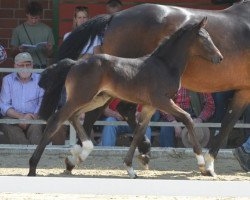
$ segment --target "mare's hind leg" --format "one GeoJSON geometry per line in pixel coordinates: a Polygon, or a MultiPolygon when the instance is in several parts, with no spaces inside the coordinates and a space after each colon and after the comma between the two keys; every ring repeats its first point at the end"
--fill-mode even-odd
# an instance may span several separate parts
{"type": "Polygon", "coordinates": [[[104,110],[108,105],[112,99],[111,99],[104,104],[104,105],[93,110],[86,113],[85,112],[84,124],[83,122],[83,127],[86,132],[86,134],[90,137],[92,129],[94,124],[98,119],[100,117],[104,110]]]}
{"type": "Polygon", "coordinates": [[[198,163],[199,169],[202,174],[204,174],[206,173],[205,168],[205,162],[204,158],[202,154],[202,149],[194,133],[194,126],[193,121],[189,114],[185,111],[176,105],[173,101],[174,100],[164,97],[166,98],[159,98],[155,99],[155,104],[157,108],[162,111],[169,114],[173,115],[173,116],[184,124],[188,130],[188,134],[190,135],[191,141],[193,145],[193,150],[196,156],[197,161],[198,163]]]}
{"type": "Polygon", "coordinates": [[[135,150],[138,145],[139,142],[142,141],[144,135],[146,131],[147,126],[152,116],[155,111],[155,108],[152,107],[147,105],[143,105],[142,112],[141,110],[140,116],[138,120],[138,124],[137,124],[132,142],[124,160],[124,164],[126,165],[126,169],[131,179],[132,178],[136,178],[137,176],[132,166],[132,162],[135,150]]]}
{"type": "Polygon", "coordinates": [[[69,118],[67,117],[72,115],[72,108],[67,102],[60,110],[52,115],[49,119],[47,123],[47,125],[44,131],[43,137],[38,145],[29,161],[29,165],[30,165],[28,176],[34,176],[36,175],[36,171],[37,165],[46,146],[51,140],[55,133],[57,133],[57,132],[63,123],[64,122],[69,118]]]}
{"type": "Polygon", "coordinates": [[[250,99],[250,92],[249,90],[245,90],[243,91],[236,91],[232,100],[232,101],[229,106],[227,112],[224,117],[222,121],[221,126],[220,134],[219,134],[214,138],[213,139],[211,147],[209,151],[210,152],[205,154],[206,167],[207,175],[216,176],[215,172],[214,171],[214,160],[216,157],[220,148],[222,145],[224,140],[232,129],[239,118],[242,114],[246,107],[249,103],[250,99]]]}
{"type": "Polygon", "coordinates": [[[72,148],[70,152],[71,152],[72,156],[68,156],[65,160],[66,168],[67,171],[71,172],[75,166],[86,159],[93,149],[93,144],[90,138],[86,133],[84,129],[80,123],[79,117],[81,113],[90,111],[91,110],[95,109],[104,105],[108,102],[111,97],[109,95],[103,94],[104,95],[95,96],[92,100],[92,101],[87,104],[83,107],[80,108],[70,119],[71,122],[76,131],[79,138],[81,142],[81,146],[77,144],[72,148]]]}
{"type": "MultiPolygon", "coordinates": [[[[127,122],[131,129],[132,129],[133,133],[135,133],[135,129],[137,125],[136,118],[135,113],[136,115],[137,105],[135,104],[122,101],[118,104],[117,109],[117,110],[127,122]]],[[[148,165],[150,158],[150,153],[151,143],[150,141],[145,134],[144,134],[143,138],[138,142],[138,150],[140,154],[137,156],[139,162],[144,169],[148,169],[148,165]]]]}

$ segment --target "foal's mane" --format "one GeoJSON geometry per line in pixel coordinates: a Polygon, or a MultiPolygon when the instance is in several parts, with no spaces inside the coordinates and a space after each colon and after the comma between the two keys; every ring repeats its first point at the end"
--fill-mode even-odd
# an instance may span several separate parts
{"type": "Polygon", "coordinates": [[[192,23],[190,24],[191,23],[187,24],[180,28],[174,33],[169,37],[165,37],[158,47],[155,49],[151,55],[154,56],[158,54],[163,48],[165,49],[169,49],[171,52],[171,48],[170,48],[175,41],[182,37],[182,35],[188,31],[192,30],[195,26],[197,26],[198,23],[192,23]]]}

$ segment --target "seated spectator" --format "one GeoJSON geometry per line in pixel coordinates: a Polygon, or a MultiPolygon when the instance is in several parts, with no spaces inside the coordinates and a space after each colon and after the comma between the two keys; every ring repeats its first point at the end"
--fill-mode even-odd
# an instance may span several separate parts
{"type": "MultiPolygon", "coordinates": [[[[246,138],[244,143],[239,147],[235,149],[234,149],[233,153],[236,158],[238,161],[243,170],[246,170],[244,171],[249,172],[250,170],[250,129],[248,128],[247,128],[243,131],[245,131],[245,136],[246,138]]],[[[244,122],[246,123],[250,123],[250,106],[248,105],[244,113],[244,122]]]]}
{"type": "MultiPolygon", "coordinates": [[[[106,125],[105,127],[104,125],[102,132],[101,141],[100,145],[103,146],[115,146],[116,142],[117,136],[120,135],[128,133],[132,133],[132,131],[130,127],[126,125],[127,126],[118,125],[120,126],[112,126],[106,125]]],[[[116,121],[120,121],[124,120],[122,116],[116,110],[116,108],[120,101],[120,99],[114,99],[110,104],[104,111],[105,121],[112,122],[116,121]]],[[[146,135],[148,137],[150,141],[151,139],[151,128],[147,126],[146,135]]],[[[137,116],[138,118],[140,113],[138,108],[137,116]]]]}
{"type": "MultiPolygon", "coordinates": [[[[88,7],[82,6],[76,6],[74,11],[73,20],[73,30],[74,30],[82,24],[86,22],[89,18],[88,9],[88,7]]],[[[71,32],[67,32],[64,36],[63,39],[64,40],[69,36],[71,32]]]]}
{"type": "Polygon", "coordinates": [[[121,10],[122,10],[122,2],[119,0],[110,0],[106,2],[106,10],[108,14],[112,14],[117,12],[121,10]]]}
{"type": "MultiPolygon", "coordinates": [[[[182,87],[181,87],[179,91],[175,100],[175,103],[184,110],[190,114],[194,121],[194,123],[200,123],[208,121],[213,115],[215,110],[215,107],[213,99],[211,94],[209,93],[200,93],[200,94],[192,92],[182,87]]],[[[161,127],[159,139],[159,142],[161,147],[174,147],[175,145],[175,138],[182,138],[182,133],[184,138],[185,136],[185,132],[182,127],[176,126],[174,127],[161,127]]],[[[178,121],[171,115],[163,113],[161,113],[161,117],[162,121],[174,122],[178,121]]],[[[202,131],[205,135],[208,131],[202,131]]],[[[204,140],[205,138],[201,139],[204,140]]]]}
{"type": "Polygon", "coordinates": [[[46,25],[40,21],[40,16],[42,15],[43,11],[42,5],[37,1],[30,1],[26,6],[26,14],[27,20],[13,30],[11,41],[13,56],[21,52],[29,52],[33,58],[33,62],[34,68],[44,68],[49,65],[48,58],[52,55],[53,51],[53,45],[55,44],[53,34],[51,28],[46,25]],[[30,47],[30,45],[38,45],[36,47],[30,47]]]}
{"type": "MultiPolygon", "coordinates": [[[[43,96],[44,92],[38,85],[38,82],[41,75],[29,72],[19,72],[17,73],[13,73],[6,75],[3,79],[2,87],[0,97],[0,104],[1,112],[4,118],[17,119],[26,119],[30,120],[39,118],[37,114],[39,110],[41,101],[43,96]]],[[[9,144],[38,144],[42,136],[42,125],[24,124],[1,124],[1,129],[8,140],[9,144]]],[[[33,69],[33,60],[30,54],[25,52],[26,53],[20,53],[15,57],[14,62],[15,62],[14,67],[19,69],[22,68],[33,69]]]]}
{"type": "Polygon", "coordinates": [[[238,161],[243,170],[247,171],[245,172],[250,172],[250,136],[249,136],[246,142],[241,146],[235,149],[234,149],[233,153],[236,158],[238,161]]]}

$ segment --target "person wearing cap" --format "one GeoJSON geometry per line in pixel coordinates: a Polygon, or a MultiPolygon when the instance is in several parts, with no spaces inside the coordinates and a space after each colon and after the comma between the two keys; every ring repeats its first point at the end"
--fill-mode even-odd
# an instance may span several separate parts
{"type": "MultiPolygon", "coordinates": [[[[178,92],[176,97],[174,101],[177,105],[190,114],[193,119],[194,123],[200,123],[208,121],[213,115],[215,110],[215,105],[211,93],[196,93],[181,87],[178,92]]],[[[188,135],[187,129],[177,126],[175,127],[161,127],[160,132],[159,140],[160,146],[165,147],[175,147],[175,138],[181,138],[182,142],[185,147],[192,147],[192,144],[188,135]]],[[[209,139],[210,133],[209,129],[207,128],[195,128],[195,132],[196,136],[202,147],[205,147],[207,144],[209,139]]],[[[171,115],[166,113],[161,113],[161,121],[176,122],[178,121],[171,115]]]]}
{"type": "Polygon", "coordinates": [[[29,52],[33,58],[33,62],[34,68],[45,68],[48,64],[48,57],[52,56],[53,50],[53,46],[55,43],[53,35],[51,28],[40,21],[40,16],[42,15],[43,11],[42,5],[37,1],[30,1],[26,6],[25,12],[26,14],[27,20],[23,23],[16,27],[13,31],[11,41],[12,50],[13,56],[21,52],[29,52]],[[36,45],[40,43],[40,45],[35,48],[30,47],[27,45],[36,45]]]}
{"type": "MultiPolygon", "coordinates": [[[[3,79],[1,91],[0,96],[0,105],[1,113],[5,118],[16,119],[25,119],[30,120],[38,118],[38,113],[43,95],[44,94],[44,90],[38,86],[38,83],[40,78],[40,74],[33,73],[26,71],[21,72],[16,72],[6,75],[3,79]]],[[[30,124],[21,124],[0,124],[1,130],[5,135],[8,140],[8,143],[13,144],[38,144],[42,136],[42,125],[30,124]]],[[[30,54],[26,52],[24,52],[16,55],[14,59],[14,68],[23,69],[33,69],[33,60],[30,54]]]]}

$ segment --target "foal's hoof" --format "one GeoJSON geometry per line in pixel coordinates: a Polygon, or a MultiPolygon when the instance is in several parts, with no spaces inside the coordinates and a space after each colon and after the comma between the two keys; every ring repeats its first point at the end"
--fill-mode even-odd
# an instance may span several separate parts
{"type": "Polygon", "coordinates": [[[137,157],[137,159],[140,165],[144,170],[148,170],[149,168],[149,164],[148,166],[150,159],[151,158],[147,155],[143,154],[139,154],[137,157]]]}
{"type": "Polygon", "coordinates": [[[65,158],[65,160],[66,170],[64,171],[67,171],[71,173],[72,170],[74,169],[75,165],[72,165],[68,158],[65,158]]]}
{"type": "Polygon", "coordinates": [[[217,177],[217,174],[212,170],[205,169],[205,166],[201,165],[203,166],[199,166],[199,170],[203,176],[208,176],[217,177]]]}
{"type": "Polygon", "coordinates": [[[126,165],[126,163],[124,163],[124,165],[128,174],[131,179],[135,179],[139,177],[138,176],[134,170],[133,167],[126,165]]]}
{"type": "Polygon", "coordinates": [[[199,165],[199,170],[203,176],[207,176],[207,172],[205,166],[206,165],[199,165]]]}
{"type": "Polygon", "coordinates": [[[211,176],[215,178],[217,177],[217,175],[214,171],[210,170],[208,170],[206,171],[207,175],[206,173],[207,176],[211,176]]]}

